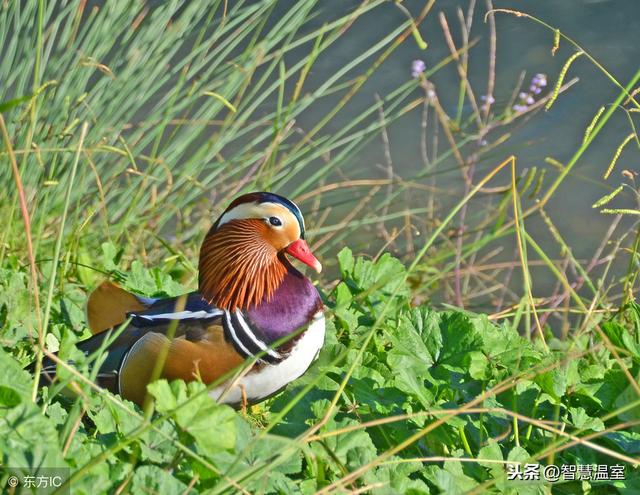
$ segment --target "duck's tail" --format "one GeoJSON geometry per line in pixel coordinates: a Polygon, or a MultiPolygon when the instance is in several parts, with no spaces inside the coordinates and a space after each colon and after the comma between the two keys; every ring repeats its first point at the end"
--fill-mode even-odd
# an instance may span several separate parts
{"type": "MultiPolygon", "coordinates": [[[[110,281],[103,281],[90,295],[87,302],[87,323],[94,337],[84,341],[78,347],[87,354],[95,351],[101,344],[106,334],[97,335],[111,328],[117,327],[127,320],[127,312],[140,311],[148,308],[155,300],[135,295],[126,291],[110,281]]],[[[57,362],[47,356],[43,356],[39,380],[39,387],[50,385],[56,377],[57,362]]],[[[24,368],[33,374],[36,367],[34,362],[24,368]]]]}

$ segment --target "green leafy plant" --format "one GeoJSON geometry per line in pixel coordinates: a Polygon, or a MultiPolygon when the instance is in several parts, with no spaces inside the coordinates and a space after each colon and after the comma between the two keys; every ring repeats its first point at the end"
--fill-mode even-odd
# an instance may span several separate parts
{"type": "MultiPolygon", "coordinates": [[[[156,405],[157,417],[147,421],[135,406],[78,380],[77,371],[66,375],[82,389],[80,396],[64,398],[52,386],[45,396],[44,413],[30,400],[31,378],[7,352],[0,353],[4,372],[0,380],[1,413],[3,428],[3,465],[34,468],[43,465],[72,467],[74,492],[111,491],[122,485],[134,492],[143,485],[162,493],[246,491],[250,493],[313,493],[336,486],[367,487],[374,493],[466,493],[470,491],[504,493],[544,493],[544,482],[507,481],[506,463],[592,464],[623,465],[627,478],[614,483],[618,488],[631,490],[640,482],[630,460],[640,449],[640,405],[624,372],[638,373],[640,361],[640,308],[634,304],[602,326],[623,359],[624,371],[607,347],[592,348],[588,338],[576,341],[570,350],[561,341],[551,341],[549,354],[521,336],[508,324],[494,325],[485,316],[453,310],[439,312],[426,305],[412,306],[408,284],[394,294],[396,301],[382,325],[374,329],[376,308],[406,270],[398,260],[386,255],[375,261],[355,257],[346,249],[340,253],[341,281],[325,299],[333,315],[326,346],[311,371],[265,405],[258,405],[246,416],[210,399],[203,384],[159,381],[148,386],[156,405]],[[348,363],[355,358],[368,330],[376,333],[343,391],[339,388],[348,363]],[[330,404],[339,392],[335,409],[330,404]]],[[[584,482],[569,481],[555,485],[559,493],[577,493],[584,482]]],[[[132,273],[126,281],[143,293],[149,272],[141,277],[132,273]]],[[[593,491],[613,483],[590,481],[593,491]]]]}

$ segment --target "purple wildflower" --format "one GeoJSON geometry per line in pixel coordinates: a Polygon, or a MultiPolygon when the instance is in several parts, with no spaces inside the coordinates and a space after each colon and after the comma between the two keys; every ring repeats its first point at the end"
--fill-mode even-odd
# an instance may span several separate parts
{"type": "Polygon", "coordinates": [[[545,74],[539,73],[534,76],[531,80],[528,92],[520,92],[518,95],[518,99],[516,103],[512,108],[515,112],[520,113],[525,111],[537,101],[535,97],[541,93],[543,88],[547,85],[547,78],[545,74]]]}
{"type": "Polygon", "coordinates": [[[481,109],[486,112],[488,112],[488,110],[493,103],[495,103],[495,98],[491,95],[481,95],[481,99],[483,102],[482,106],[481,104],[481,109]]]}
{"type": "Polygon", "coordinates": [[[534,85],[542,88],[546,86],[547,84],[547,78],[546,74],[545,74],[540,73],[535,75],[532,79],[532,85],[534,85]]]}
{"type": "Polygon", "coordinates": [[[419,59],[417,59],[412,61],[411,68],[411,74],[413,78],[417,78],[426,70],[426,66],[425,62],[419,59]]]}
{"type": "Polygon", "coordinates": [[[545,74],[539,73],[532,78],[531,83],[529,89],[530,93],[537,95],[541,93],[542,88],[546,87],[547,83],[547,78],[545,74]]]}

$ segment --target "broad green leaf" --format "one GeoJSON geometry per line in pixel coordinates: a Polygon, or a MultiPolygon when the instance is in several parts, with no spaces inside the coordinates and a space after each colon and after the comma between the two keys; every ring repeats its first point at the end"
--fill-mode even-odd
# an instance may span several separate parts
{"type": "Polygon", "coordinates": [[[437,359],[437,364],[444,366],[447,370],[463,373],[467,372],[470,359],[470,353],[474,351],[480,351],[482,348],[482,339],[479,333],[466,314],[452,312],[442,313],[441,319],[440,330],[442,337],[442,349],[440,355],[437,359]]]}
{"type": "Polygon", "coordinates": [[[84,286],[88,288],[94,287],[97,283],[101,275],[96,270],[92,269],[96,264],[97,260],[93,259],[89,253],[89,251],[84,243],[80,242],[77,251],[77,266],[76,268],[78,277],[84,286]]]}
{"type": "Polygon", "coordinates": [[[104,269],[107,271],[114,271],[118,269],[119,257],[120,255],[115,245],[109,242],[105,242],[101,244],[102,252],[102,256],[104,269]]]}
{"type": "MultiPolygon", "coordinates": [[[[629,384],[620,394],[615,401],[615,408],[620,409],[624,408],[640,401],[640,397],[639,397],[635,387],[633,385],[629,384]]],[[[628,421],[636,421],[640,420],[640,403],[634,407],[626,410],[618,414],[618,416],[621,420],[628,421]]]]}
{"type": "Polygon", "coordinates": [[[419,477],[424,468],[423,464],[419,462],[407,462],[401,457],[395,455],[373,470],[367,471],[364,476],[364,480],[374,488],[370,491],[374,495],[406,494],[411,495],[429,495],[430,491],[427,484],[419,477]]]}
{"type": "Polygon", "coordinates": [[[494,478],[500,478],[504,472],[504,464],[497,462],[484,462],[481,460],[503,461],[503,456],[502,451],[498,443],[494,441],[489,441],[488,445],[481,448],[478,453],[479,465],[487,468],[494,478]]]}
{"type": "Polygon", "coordinates": [[[12,391],[7,393],[17,401],[15,405],[21,402],[31,402],[31,395],[32,379],[28,372],[22,369],[21,365],[10,355],[0,348],[0,368],[2,371],[0,374],[0,385],[12,391]]]}
{"type": "Polygon", "coordinates": [[[599,404],[603,411],[609,411],[613,409],[618,398],[622,395],[629,385],[628,379],[625,373],[618,369],[609,369],[605,374],[604,378],[593,387],[589,387],[588,392],[589,397],[594,400],[599,404]]]}
{"type": "Polygon", "coordinates": [[[95,424],[97,432],[104,434],[117,433],[124,437],[135,430],[140,426],[140,420],[133,416],[134,407],[131,402],[126,402],[129,411],[125,410],[108,400],[100,398],[96,402],[97,406],[88,412],[89,416],[95,424]]]}
{"type": "Polygon", "coordinates": [[[30,393],[32,382],[28,373],[7,353],[0,349],[0,387],[2,391],[1,395],[0,420],[0,458],[2,465],[23,468],[36,474],[38,466],[55,467],[65,466],[62,455],[54,422],[44,415],[39,407],[31,401],[30,393]]]}
{"type": "Polygon", "coordinates": [[[461,495],[477,486],[478,482],[464,473],[462,465],[459,461],[446,461],[443,468],[436,466],[428,466],[425,471],[427,479],[434,483],[443,494],[452,495],[461,495]]]}
{"type": "Polygon", "coordinates": [[[338,258],[341,275],[343,279],[347,278],[352,271],[355,262],[354,257],[351,251],[348,247],[343,247],[337,255],[337,259],[338,258]]]}
{"type": "Polygon", "coordinates": [[[546,393],[555,403],[559,403],[561,397],[565,394],[567,386],[567,378],[565,373],[562,370],[554,369],[553,370],[543,373],[535,377],[534,381],[541,387],[542,391],[546,393]]]}
{"type": "Polygon", "coordinates": [[[602,327],[603,331],[607,334],[613,345],[627,350],[633,357],[636,361],[640,360],[640,333],[637,328],[633,333],[628,328],[615,321],[603,322],[602,327]]]}
{"type": "Polygon", "coordinates": [[[350,251],[344,249],[338,254],[344,283],[348,286],[352,294],[360,296],[363,300],[376,315],[382,307],[395,308],[409,296],[409,287],[404,281],[406,270],[403,264],[397,259],[386,253],[374,262],[360,257],[354,260],[350,251]],[[396,295],[393,301],[388,300],[392,294],[396,295]]]}
{"type": "Polygon", "coordinates": [[[389,338],[393,347],[387,351],[386,358],[390,368],[395,371],[394,376],[394,384],[403,391],[416,395],[424,408],[431,406],[433,401],[433,394],[425,388],[424,380],[429,376],[429,369],[439,356],[442,343],[442,339],[438,325],[440,320],[436,313],[425,308],[415,308],[402,316],[397,327],[389,330],[389,338]]]}
{"type": "Polygon", "coordinates": [[[187,485],[183,483],[173,476],[171,471],[166,469],[151,465],[144,465],[137,468],[133,477],[131,489],[133,493],[156,493],[165,495],[194,494],[197,492],[193,489],[188,489],[187,485]]]}
{"type": "MultiPolygon", "coordinates": [[[[542,480],[523,481],[515,480],[511,481],[507,480],[506,470],[501,477],[501,481],[497,483],[497,487],[500,489],[500,493],[504,493],[510,495],[547,495],[548,491],[545,486],[546,483],[542,480]]],[[[528,452],[522,446],[515,446],[508,452],[507,461],[518,462],[523,464],[536,462],[528,452]]]]}
{"type": "Polygon", "coordinates": [[[490,372],[489,368],[490,364],[488,358],[481,352],[477,351],[473,351],[469,353],[470,362],[469,363],[469,375],[473,378],[477,380],[485,380],[489,378],[489,374],[490,372]]]}
{"type": "Polygon", "coordinates": [[[605,426],[603,422],[600,418],[595,418],[588,416],[584,408],[580,407],[576,408],[569,408],[569,412],[571,419],[571,424],[579,429],[586,429],[596,431],[600,431],[604,430],[605,426]]]}
{"type": "Polygon", "coordinates": [[[159,412],[170,413],[175,419],[178,425],[191,435],[204,453],[209,454],[224,450],[234,449],[236,444],[236,436],[235,413],[229,406],[217,404],[206,392],[204,384],[197,382],[174,381],[169,384],[166,380],[158,380],[148,385],[148,390],[156,400],[156,407],[159,412]]]}

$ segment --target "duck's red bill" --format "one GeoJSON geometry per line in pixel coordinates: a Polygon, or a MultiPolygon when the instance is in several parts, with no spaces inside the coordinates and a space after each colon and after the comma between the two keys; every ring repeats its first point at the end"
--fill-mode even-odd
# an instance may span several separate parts
{"type": "Polygon", "coordinates": [[[299,239],[289,245],[284,251],[313,269],[318,273],[320,273],[322,269],[322,265],[312,253],[307,243],[303,239],[299,239]]]}

